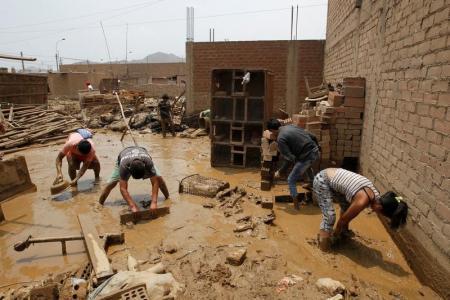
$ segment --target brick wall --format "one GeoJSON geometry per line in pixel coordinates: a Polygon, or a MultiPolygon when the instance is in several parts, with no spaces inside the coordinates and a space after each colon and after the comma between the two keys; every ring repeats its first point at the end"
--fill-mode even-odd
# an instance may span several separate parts
{"type": "Polygon", "coordinates": [[[307,96],[303,77],[307,75],[312,85],[318,85],[322,82],[324,41],[240,41],[242,42],[212,42],[186,43],[186,49],[188,82],[188,111],[196,111],[209,107],[210,99],[211,70],[215,69],[224,68],[238,69],[242,68],[255,69],[265,69],[273,72],[274,111],[288,107],[291,112],[299,112],[302,100],[307,96]]]}
{"type": "Polygon", "coordinates": [[[404,196],[410,207],[409,226],[400,233],[393,234],[419,278],[439,292],[444,298],[449,297],[450,275],[450,95],[449,87],[450,65],[449,11],[450,0],[400,1],[374,0],[362,2],[362,9],[355,8],[355,0],[329,0],[328,4],[327,37],[325,52],[325,68],[324,75],[327,81],[338,82],[348,76],[366,77],[366,102],[361,154],[361,172],[373,180],[381,191],[394,190],[404,196]]]}
{"type": "Polygon", "coordinates": [[[18,104],[22,105],[27,104],[39,105],[42,104],[47,104],[48,89],[47,82],[47,78],[46,74],[35,75],[12,73],[0,73],[0,101],[2,102],[18,104]]]}

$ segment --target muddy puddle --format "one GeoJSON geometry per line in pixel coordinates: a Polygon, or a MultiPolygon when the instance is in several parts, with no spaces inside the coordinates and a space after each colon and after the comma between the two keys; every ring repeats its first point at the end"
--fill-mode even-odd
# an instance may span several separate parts
{"type": "MultiPolygon", "coordinates": [[[[94,174],[89,169],[79,184],[77,191],[67,191],[55,197],[50,195],[50,188],[55,176],[54,162],[61,145],[24,151],[19,154],[25,155],[32,180],[38,188],[37,192],[19,196],[3,205],[7,222],[0,224],[0,286],[43,279],[48,276],[87,263],[87,257],[81,241],[67,242],[67,256],[62,256],[60,243],[39,244],[31,246],[23,252],[15,252],[12,247],[18,241],[25,239],[30,235],[37,237],[59,236],[80,234],[77,214],[89,214],[100,232],[124,231],[126,244],[111,246],[108,250],[114,269],[125,269],[127,256],[132,254],[144,267],[160,261],[164,262],[179,282],[186,284],[186,290],[181,299],[242,298],[326,298],[314,289],[314,281],[321,277],[331,277],[349,286],[355,286],[361,298],[390,299],[397,295],[405,299],[435,299],[436,295],[420,284],[408,266],[405,259],[375,215],[365,212],[351,223],[351,228],[356,234],[355,238],[332,253],[321,253],[314,244],[321,217],[319,207],[305,206],[299,211],[294,210],[291,204],[275,204],[276,221],[254,234],[233,232],[237,220],[244,215],[258,216],[263,209],[250,201],[242,203],[243,211],[227,218],[219,208],[203,208],[206,198],[178,193],[178,185],[181,179],[194,173],[229,181],[231,186],[240,185],[249,193],[270,197],[276,194],[287,194],[287,185],[278,185],[270,192],[261,192],[259,188],[260,170],[219,169],[211,168],[209,162],[210,143],[206,137],[195,139],[163,138],[151,134],[139,136],[138,143],[148,149],[166,181],[171,195],[170,200],[159,199],[159,205],[170,205],[171,213],[165,217],[128,227],[119,225],[119,213],[127,208],[118,189],[114,189],[103,207],[97,204],[99,194],[113,169],[116,158],[123,146],[132,146],[129,137],[122,146],[119,140],[121,135],[100,133],[95,136],[97,155],[101,163],[102,182],[99,186],[93,184],[94,174]],[[242,247],[247,248],[247,259],[241,267],[232,267],[224,263],[228,250],[242,247]],[[277,292],[277,282],[288,274],[297,274],[305,278],[303,283],[289,287],[287,291],[277,292]],[[168,256],[161,249],[171,244],[177,250],[168,256]]],[[[130,181],[129,190],[137,202],[145,205],[150,199],[150,185],[148,181],[130,181]]],[[[63,171],[67,177],[67,165],[64,160],[63,171]]]]}

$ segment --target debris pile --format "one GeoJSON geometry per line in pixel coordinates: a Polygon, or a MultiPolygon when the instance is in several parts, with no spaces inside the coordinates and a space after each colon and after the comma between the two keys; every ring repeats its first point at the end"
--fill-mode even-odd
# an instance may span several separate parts
{"type": "Polygon", "coordinates": [[[9,127],[5,134],[0,135],[0,149],[14,149],[35,143],[44,143],[61,139],[67,138],[68,133],[72,132],[79,128],[83,127],[82,123],[73,117],[54,110],[47,110],[43,107],[30,106],[16,107],[11,106],[10,108],[1,110],[9,127]]]}
{"type": "MultiPolygon", "coordinates": [[[[84,110],[89,128],[105,128],[114,131],[124,131],[126,128],[126,122],[130,125],[130,128],[138,130],[142,133],[157,133],[161,132],[160,118],[158,114],[158,99],[139,97],[131,101],[126,101],[123,103],[126,120],[124,123],[115,97],[113,102],[109,102],[102,105],[89,106],[84,110]]],[[[173,123],[176,132],[181,132],[189,128],[183,122],[185,110],[184,105],[185,97],[181,97],[178,101],[172,101],[173,123]]]]}

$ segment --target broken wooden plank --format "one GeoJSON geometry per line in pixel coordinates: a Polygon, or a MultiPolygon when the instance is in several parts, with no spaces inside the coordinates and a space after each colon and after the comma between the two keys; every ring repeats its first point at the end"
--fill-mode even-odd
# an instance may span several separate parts
{"type": "Polygon", "coordinates": [[[168,207],[160,207],[153,210],[144,210],[136,212],[130,212],[122,213],[120,216],[120,223],[122,224],[126,224],[130,222],[137,223],[138,221],[145,220],[152,220],[170,213],[170,208],[168,207]]]}
{"type": "Polygon", "coordinates": [[[114,273],[110,264],[109,260],[103,247],[104,243],[100,240],[99,235],[94,225],[91,220],[93,218],[85,214],[83,215],[78,215],[78,218],[82,232],[84,237],[84,241],[88,254],[90,260],[94,270],[96,278],[99,283],[108,278],[115,274],[114,273]]]}

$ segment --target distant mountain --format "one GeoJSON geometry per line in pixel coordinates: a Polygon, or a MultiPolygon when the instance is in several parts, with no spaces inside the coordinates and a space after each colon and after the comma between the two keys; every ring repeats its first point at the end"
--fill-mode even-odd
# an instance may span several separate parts
{"type": "Polygon", "coordinates": [[[183,58],[179,57],[176,55],[171,53],[157,52],[147,56],[142,59],[138,60],[132,60],[128,62],[131,63],[166,63],[183,62],[183,58]]]}

